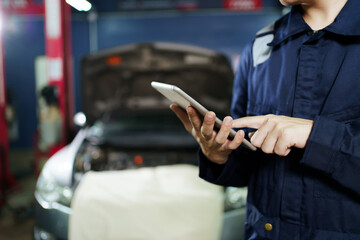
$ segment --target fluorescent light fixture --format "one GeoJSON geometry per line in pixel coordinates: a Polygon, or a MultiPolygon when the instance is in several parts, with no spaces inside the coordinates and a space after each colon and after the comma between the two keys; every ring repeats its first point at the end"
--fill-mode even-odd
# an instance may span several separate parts
{"type": "Polygon", "coordinates": [[[79,11],[89,11],[91,8],[92,7],[91,3],[86,0],[66,0],[67,3],[79,11]]]}

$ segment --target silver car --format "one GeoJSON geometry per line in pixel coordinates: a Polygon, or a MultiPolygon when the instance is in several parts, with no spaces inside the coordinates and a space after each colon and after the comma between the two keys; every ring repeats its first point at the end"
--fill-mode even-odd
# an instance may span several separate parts
{"type": "MultiPolygon", "coordinates": [[[[184,129],[181,123],[169,109],[169,102],[150,86],[151,81],[158,81],[177,85],[207,107],[215,111],[220,118],[227,115],[230,107],[233,75],[233,70],[226,56],[214,51],[192,46],[155,42],[129,45],[94,53],[84,57],[81,65],[82,71],[82,99],[84,113],[76,116],[79,123],[85,124],[78,132],[73,141],[50,158],[43,168],[37,183],[35,194],[36,201],[34,239],[68,239],[69,216],[73,213],[70,205],[75,190],[86,172],[93,171],[123,170],[177,164],[188,164],[197,165],[198,144],[184,129]],[[135,156],[141,156],[141,161],[137,161],[135,156]]],[[[242,239],[245,215],[246,189],[224,188],[224,207],[223,224],[222,240],[242,239]]]]}

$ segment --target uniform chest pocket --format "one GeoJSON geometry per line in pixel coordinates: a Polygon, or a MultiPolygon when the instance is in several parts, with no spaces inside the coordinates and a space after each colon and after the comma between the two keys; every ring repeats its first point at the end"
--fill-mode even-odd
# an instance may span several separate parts
{"type": "MultiPolygon", "coordinates": [[[[339,199],[343,200],[352,198],[350,193],[346,194],[344,187],[342,186],[334,180],[329,178],[323,178],[319,179],[315,178],[313,182],[314,197],[319,198],[324,198],[339,199]]],[[[360,129],[360,106],[354,107],[343,111],[328,115],[326,117],[341,123],[347,127],[349,132],[353,131],[358,132],[354,129],[360,129]]],[[[349,152],[345,150],[351,149],[352,146],[360,146],[355,143],[359,140],[350,142],[345,140],[349,138],[344,139],[340,151],[349,152]]]]}

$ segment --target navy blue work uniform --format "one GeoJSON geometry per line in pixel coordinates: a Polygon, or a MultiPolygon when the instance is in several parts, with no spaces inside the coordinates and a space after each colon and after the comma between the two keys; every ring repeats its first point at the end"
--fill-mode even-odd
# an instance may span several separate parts
{"type": "Polygon", "coordinates": [[[231,154],[226,164],[220,165],[210,162],[200,151],[200,177],[212,183],[229,186],[248,186],[247,209],[245,239],[279,239],[283,240],[312,239],[331,240],[360,239],[360,0],[349,0],[331,25],[319,31],[313,31],[302,18],[300,6],[294,6],[290,12],[271,25],[258,32],[254,40],[245,48],[234,80],[232,114],[235,119],[248,115],[261,115],[272,114],[289,116],[314,120],[314,124],[305,149],[293,149],[287,157],[281,157],[274,154],[266,154],[259,150],[252,152],[241,147],[231,154]]]}

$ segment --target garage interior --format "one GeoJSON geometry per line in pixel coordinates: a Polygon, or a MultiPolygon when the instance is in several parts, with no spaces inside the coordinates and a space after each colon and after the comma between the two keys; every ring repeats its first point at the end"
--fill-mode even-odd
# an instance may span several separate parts
{"type": "MultiPolygon", "coordinates": [[[[127,136],[126,141],[116,138],[102,142],[103,138],[96,138],[95,130],[104,132],[106,128],[95,120],[101,118],[109,127],[117,116],[106,114],[121,106],[117,97],[133,93],[126,106],[136,108],[137,118],[148,118],[147,112],[165,113],[161,126],[167,126],[171,131],[178,122],[171,125],[173,120],[165,114],[174,114],[168,109],[148,110],[149,106],[159,106],[162,97],[158,93],[147,91],[143,82],[149,83],[153,80],[179,84],[188,89],[194,83],[193,92],[203,89],[199,79],[204,78],[202,85],[208,85],[212,76],[231,79],[242,51],[258,30],[271,23],[287,11],[275,0],[89,0],[91,7],[79,10],[69,5],[73,1],[51,0],[1,0],[1,32],[2,64],[0,82],[0,129],[1,159],[0,232],[0,239],[99,239],[94,236],[112,228],[114,224],[99,224],[97,228],[103,228],[97,232],[89,228],[80,234],[68,225],[77,224],[98,213],[95,209],[81,209],[80,203],[88,198],[96,198],[85,187],[98,184],[98,189],[106,189],[108,181],[119,181],[125,177],[103,175],[107,170],[118,171],[129,170],[128,179],[132,179],[134,169],[140,170],[141,174],[161,178],[163,171],[183,171],[186,177],[196,171],[196,146],[185,136],[167,149],[159,143],[169,144],[170,140],[161,136],[144,144],[132,135],[127,136]],[[46,177],[43,168],[50,158],[70,145],[77,146],[75,163],[69,163],[74,169],[71,188],[61,187],[62,194],[70,193],[70,201],[63,204],[67,207],[61,209],[66,213],[76,206],[79,218],[74,218],[69,222],[53,216],[47,218],[36,197],[36,186],[46,188],[38,182],[40,176],[44,182],[46,177]],[[221,61],[227,61],[223,68],[212,66],[210,75],[207,67],[175,67],[168,63],[176,61],[178,55],[186,64],[215,62],[220,66],[221,61]],[[123,155],[109,146],[113,141],[116,146],[127,150],[132,162],[125,164],[123,155]],[[102,153],[117,159],[113,165],[93,162],[102,158],[102,153]],[[138,99],[145,94],[158,94],[156,102],[151,105],[150,97],[142,101],[138,99]],[[71,201],[73,192],[78,185],[85,195],[76,195],[77,202],[71,201]],[[194,168],[170,168],[180,163],[194,168]],[[85,129],[83,135],[90,135],[94,138],[79,137],[79,132],[85,129]],[[160,167],[158,172],[144,172],[155,167],[160,167]],[[84,143],[76,145],[74,138],[81,139],[84,143]],[[86,112],[86,127],[82,126],[85,117],[80,112],[86,112]],[[90,165],[87,161],[88,155],[94,158],[90,165]],[[89,125],[98,127],[86,130],[89,125]],[[139,88],[143,91],[127,90],[139,88]],[[126,79],[114,84],[118,79],[126,79]],[[102,79],[100,83],[93,79],[102,79]],[[98,146],[107,146],[105,150],[98,146]],[[87,183],[82,179],[86,175],[87,183]]],[[[220,216],[227,207],[226,203],[216,204],[224,199],[223,192],[237,200],[226,220],[215,218],[209,225],[231,220],[234,225],[222,232],[221,227],[213,229],[214,239],[238,239],[240,233],[232,234],[242,223],[236,217],[237,212],[245,207],[243,201],[246,197],[246,189],[221,189],[203,186],[201,181],[197,185],[192,182],[197,200],[209,193],[214,201],[204,200],[209,208],[220,210],[210,214],[220,216]],[[205,187],[209,192],[201,192],[205,187]]],[[[114,203],[114,213],[120,214],[135,208],[139,211],[145,203],[135,201],[124,210],[114,203]]],[[[154,232],[146,232],[150,237],[175,226],[185,227],[174,222],[154,232]]],[[[138,185],[133,184],[129,191],[141,191],[146,183],[139,180],[138,185]]],[[[190,188],[172,174],[173,184],[181,182],[177,189],[190,188]]],[[[128,237],[141,229],[140,217],[135,221],[140,224],[129,230],[128,237]]],[[[108,201],[99,200],[98,205],[112,206],[108,201]]],[[[184,196],[178,206],[192,201],[184,196]]],[[[155,201],[153,197],[141,196],[144,201],[155,201]]],[[[132,118],[126,123],[131,127],[136,120],[132,118]]],[[[114,125],[109,134],[120,130],[114,125]]],[[[184,239],[210,239],[204,236],[184,239]]],[[[217,91],[209,89],[209,93],[215,96],[217,91]]],[[[220,100],[209,100],[209,106],[220,100]]],[[[128,194],[114,196],[126,199],[128,194]]],[[[159,118],[147,120],[161,123],[159,118]]],[[[207,97],[195,96],[205,102],[207,97]]],[[[118,219],[117,215],[103,221],[118,219]]],[[[168,195],[171,190],[162,185],[168,195]]],[[[88,228],[96,223],[88,221],[88,228]]],[[[166,202],[155,202],[165,207],[166,202]]],[[[62,165],[57,172],[65,171],[62,165]]],[[[224,93],[230,89],[222,86],[224,93]]],[[[127,189],[128,184],[123,184],[122,188],[127,189]]],[[[196,219],[195,215],[185,221],[196,219]]],[[[153,194],[158,192],[145,189],[153,194]]],[[[142,131],[149,130],[145,125],[142,131]]],[[[171,203],[177,202],[169,197],[171,203]]],[[[124,221],[124,225],[132,222],[124,221]]],[[[106,196],[104,192],[97,193],[106,196]]]]}

